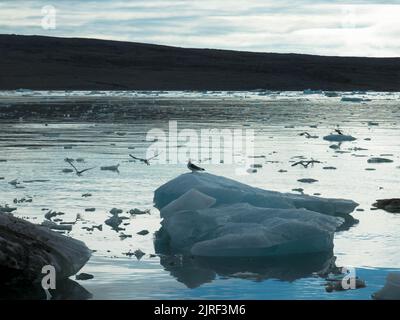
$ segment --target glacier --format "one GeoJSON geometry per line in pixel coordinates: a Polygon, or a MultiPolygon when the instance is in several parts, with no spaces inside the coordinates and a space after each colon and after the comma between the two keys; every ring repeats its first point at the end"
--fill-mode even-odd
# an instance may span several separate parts
{"type": "Polygon", "coordinates": [[[167,243],[172,251],[204,257],[272,257],[327,252],[333,250],[333,234],[344,223],[345,218],[359,205],[352,200],[332,199],[263,190],[227,178],[206,173],[189,173],[183,174],[161,186],[155,191],[154,200],[155,206],[159,208],[162,221],[160,230],[157,234],[158,241],[167,243]]]}

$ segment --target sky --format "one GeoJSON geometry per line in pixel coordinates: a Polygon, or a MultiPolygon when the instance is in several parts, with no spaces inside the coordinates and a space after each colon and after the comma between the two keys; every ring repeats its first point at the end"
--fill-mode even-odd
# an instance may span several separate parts
{"type": "Polygon", "coordinates": [[[357,0],[353,1],[325,0],[158,0],[111,1],[107,0],[94,1],[70,0],[52,1],[0,0],[0,34],[16,34],[95,38],[160,44],[184,47],[228,49],[263,52],[300,53],[327,55],[350,56],[393,57],[400,57],[400,0],[395,1],[357,0]]]}

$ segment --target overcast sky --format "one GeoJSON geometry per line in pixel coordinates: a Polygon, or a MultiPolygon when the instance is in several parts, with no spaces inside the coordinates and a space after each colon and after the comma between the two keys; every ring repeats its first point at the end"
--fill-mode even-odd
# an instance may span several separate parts
{"type": "Polygon", "coordinates": [[[35,34],[54,36],[85,37],[152,43],[186,47],[214,48],[268,52],[286,52],[349,56],[400,56],[400,1],[377,1],[367,0],[361,1],[285,0],[142,0],[122,1],[118,0],[84,1],[72,0],[66,1],[28,1],[0,0],[0,33],[35,34]],[[56,29],[42,29],[42,6],[51,5],[56,9],[56,29]]]}

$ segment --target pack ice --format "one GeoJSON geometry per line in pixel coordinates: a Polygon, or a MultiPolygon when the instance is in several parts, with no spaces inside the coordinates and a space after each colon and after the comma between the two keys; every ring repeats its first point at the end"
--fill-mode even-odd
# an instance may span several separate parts
{"type": "Polygon", "coordinates": [[[160,187],[155,192],[154,201],[163,219],[158,238],[167,243],[172,250],[197,256],[214,257],[258,257],[265,256],[269,257],[324,252],[331,251],[333,247],[333,235],[335,231],[344,221],[343,217],[352,212],[359,205],[352,200],[334,199],[327,199],[311,196],[276,192],[253,187],[227,178],[205,173],[188,173],[179,176],[160,187]]]}

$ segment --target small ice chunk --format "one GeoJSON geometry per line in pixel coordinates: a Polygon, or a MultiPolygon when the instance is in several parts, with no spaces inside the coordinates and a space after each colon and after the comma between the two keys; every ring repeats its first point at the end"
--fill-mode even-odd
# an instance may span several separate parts
{"type": "Polygon", "coordinates": [[[123,220],[122,218],[117,215],[114,215],[106,220],[105,219],[105,224],[111,227],[113,230],[118,231],[122,230],[122,229],[118,227],[122,224],[123,220]]]}
{"type": "Polygon", "coordinates": [[[299,179],[296,181],[303,183],[313,183],[318,182],[318,180],[311,178],[301,178],[303,179],[299,179]]]}
{"type": "Polygon", "coordinates": [[[347,97],[345,96],[341,98],[341,101],[344,102],[352,102],[356,103],[363,102],[364,100],[363,98],[355,97],[347,97]]]}
{"type": "Polygon", "coordinates": [[[132,215],[141,215],[150,214],[150,209],[142,210],[141,210],[137,208],[129,210],[129,214],[132,215]]]}
{"type": "Polygon", "coordinates": [[[368,163],[392,163],[393,161],[393,160],[385,158],[379,157],[375,157],[368,159],[368,163]]]}
{"type": "Polygon", "coordinates": [[[331,92],[325,92],[325,96],[330,97],[337,97],[340,95],[336,92],[335,92],[329,91],[331,92]]]}
{"type": "Polygon", "coordinates": [[[307,89],[303,91],[303,94],[306,95],[318,94],[322,94],[324,92],[321,90],[317,90],[307,89]]]}
{"type": "Polygon", "coordinates": [[[41,225],[48,228],[53,230],[66,231],[71,231],[72,229],[72,225],[70,224],[62,224],[64,225],[58,224],[56,223],[48,220],[44,220],[41,225]]]}
{"type": "Polygon", "coordinates": [[[120,165],[118,164],[116,165],[106,166],[102,166],[100,169],[103,171],[110,171],[119,172],[119,167],[120,165]]]}
{"type": "Polygon", "coordinates": [[[356,139],[356,138],[350,135],[349,135],[332,134],[325,136],[322,138],[327,141],[334,142],[340,142],[351,141],[355,141],[356,139]]]}

